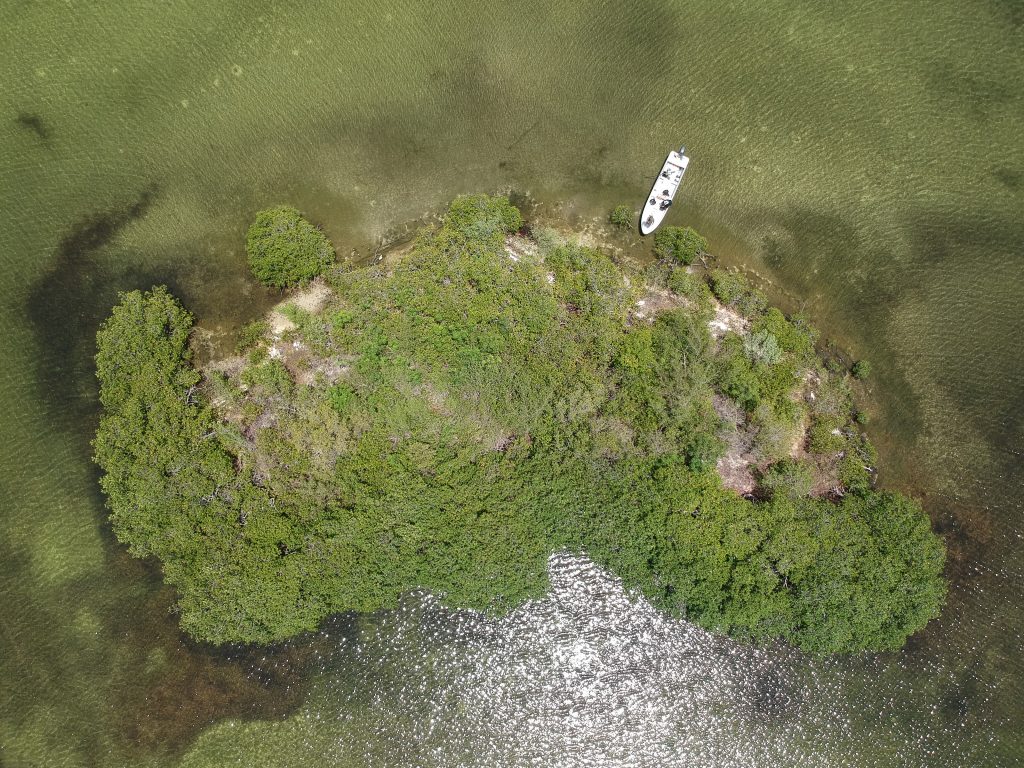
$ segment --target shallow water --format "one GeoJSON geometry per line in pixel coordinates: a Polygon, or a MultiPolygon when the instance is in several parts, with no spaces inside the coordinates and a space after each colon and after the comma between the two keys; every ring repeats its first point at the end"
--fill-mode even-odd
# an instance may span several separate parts
{"type": "Polygon", "coordinates": [[[1022,256],[1024,17],[1017,2],[849,3],[839,10],[810,3],[466,3],[193,3],[75,5],[11,2],[0,5],[0,343],[4,410],[0,652],[0,760],[6,765],[168,764],[220,750],[220,762],[284,761],[288,744],[360,764],[554,764],[603,755],[609,765],[628,765],[639,743],[650,764],[719,759],[723,764],[1010,765],[1023,749],[1021,637],[1024,328],[1022,256]],[[256,207],[290,201],[322,224],[344,254],[366,255],[459,192],[504,189],[536,199],[546,213],[591,228],[612,204],[640,198],[668,148],[685,142],[695,159],[669,223],[693,223],[709,234],[722,261],[754,270],[786,306],[805,310],[854,357],[870,356],[876,374],[863,393],[886,467],[883,480],[919,494],[951,544],[953,593],[944,616],[898,655],[817,662],[780,648],[754,650],[657,620],[579,564],[567,566],[596,597],[572,619],[595,650],[604,677],[589,699],[558,704],[580,670],[549,622],[566,618],[558,597],[496,626],[412,600],[398,613],[332,622],[323,635],[277,649],[212,651],[181,640],[155,570],[128,559],[108,534],[88,444],[97,416],[91,359],[94,329],[122,290],[165,281],[219,339],[274,300],[245,277],[241,235],[256,207]],[[630,653],[600,643],[626,642],[635,629],[644,636],[630,653]],[[228,727],[249,734],[245,745],[223,740],[228,727]]]}
{"type": "MultiPolygon", "coordinates": [[[[284,724],[226,722],[204,734],[184,761],[185,766],[266,764],[308,766],[341,764],[443,766],[665,766],[889,765],[902,752],[911,766],[924,756],[942,756],[961,765],[978,764],[984,744],[940,716],[921,718],[913,693],[903,690],[902,681],[884,678],[885,663],[865,660],[858,673],[881,675],[869,696],[887,724],[878,741],[866,745],[860,705],[848,696],[847,679],[831,661],[815,661],[780,647],[753,649],[680,621],[668,620],[644,601],[625,593],[619,581],[583,558],[560,555],[551,558],[552,594],[493,621],[472,613],[451,613],[429,596],[410,596],[399,609],[377,615],[372,621],[335,620],[313,641],[323,652],[317,663],[319,675],[304,706],[284,724]]],[[[933,665],[927,672],[943,679],[947,673],[933,665]]]]}

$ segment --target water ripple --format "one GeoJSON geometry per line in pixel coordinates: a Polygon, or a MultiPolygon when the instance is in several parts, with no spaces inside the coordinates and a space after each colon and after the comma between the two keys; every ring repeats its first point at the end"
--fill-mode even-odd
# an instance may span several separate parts
{"type": "MultiPolygon", "coordinates": [[[[623,588],[621,581],[584,557],[559,554],[550,558],[551,594],[499,618],[445,608],[432,594],[409,595],[396,610],[336,621],[317,641],[330,651],[316,674],[315,690],[302,713],[286,723],[249,724],[251,752],[232,727],[230,756],[240,765],[249,758],[266,760],[266,745],[289,733],[303,765],[339,765],[355,754],[366,766],[588,766],[596,768],[634,766],[922,765],[937,753],[966,765],[978,762],[963,736],[966,717],[951,720],[915,712],[907,703],[922,692],[906,684],[907,668],[891,659],[816,660],[784,647],[759,648],[715,635],[687,622],[669,619],[623,588]],[[870,700],[874,713],[860,709],[870,700]]],[[[205,734],[192,756],[199,766],[227,734],[223,725],[205,734]]],[[[923,671],[938,682],[950,674],[935,663],[923,671]]]]}

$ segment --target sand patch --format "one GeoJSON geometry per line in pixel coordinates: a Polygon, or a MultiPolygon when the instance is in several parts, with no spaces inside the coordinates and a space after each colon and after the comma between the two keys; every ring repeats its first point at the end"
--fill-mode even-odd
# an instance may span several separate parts
{"type": "Polygon", "coordinates": [[[529,261],[535,260],[538,250],[536,243],[529,239],[518,235],[510,235],[505,239],[506,252],[510,260],[514,262],[519,262],[524,260],[529,261]]]}
{"type": "Polygon", "coordinates": [[[315,313],[319,311],[331,296],[331,289],[319,278],[310,283],[307,287],[293,294],[273,308],[268,315],[271,333],[277,338],[289,330],[293,330],[296,326],[282,311],[283,306],[292,305],[306,312],[315,313]]]}
{"type": "Polygon", "coordinates": [[[745,413],[735,401],[717,392],[713,397],[713,407],[723,422],[724,428],[720,436],[726,444],[726,452],[717,460],[716,469],[724,486],[732,489],[743,495],[751,495],[757,486],[753,470],[757,464],[752,452],[755,435],[749,427],[745,413]]]}
{"type": "Polygon", "coordinates": [[[749,325],[747,320],[735,310],[720,304],[716,304],[714,317],[709,321],[708,325],[712,335],[716,339],[720,339],[730,332],[742,335],[746,333],[749,325]]]}
{"type": "Polygon", "coordinates": [[[644,294],[634,305],[629,314],[630,320],[644,320],[648,322],[654,322],[658,314],[684,307],[690,306],[690,301],[666,289],[648,286],[644,294]]]}

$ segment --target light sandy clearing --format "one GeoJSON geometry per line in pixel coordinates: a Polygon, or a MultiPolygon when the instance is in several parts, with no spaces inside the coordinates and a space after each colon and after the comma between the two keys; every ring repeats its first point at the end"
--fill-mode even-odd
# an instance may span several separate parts
{"type": "Polygon", "coordinates": [[[282,308],[289,304],[309,313],[314,313],[320,310],[329,298],[331,294],[330,288],[320,279],[315,279],[310,285],[289,297],[274,307],[267,316],[271,331],[275,338],[280,338],[283,333],[296,327],[294,323],[283,314],[282,308]]]}

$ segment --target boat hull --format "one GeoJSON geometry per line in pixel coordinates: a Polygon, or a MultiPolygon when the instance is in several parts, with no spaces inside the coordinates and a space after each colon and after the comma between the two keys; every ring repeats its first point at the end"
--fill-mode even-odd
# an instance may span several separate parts
{"type": "Polygon", "coordinates": [[[641,210],[640,223],[640,234],[647,235],[654,231],[662,222],[671,206],[689,163],[689,158],[682,152],[673,151],[669,153],[661,169],[641,210]]]}

